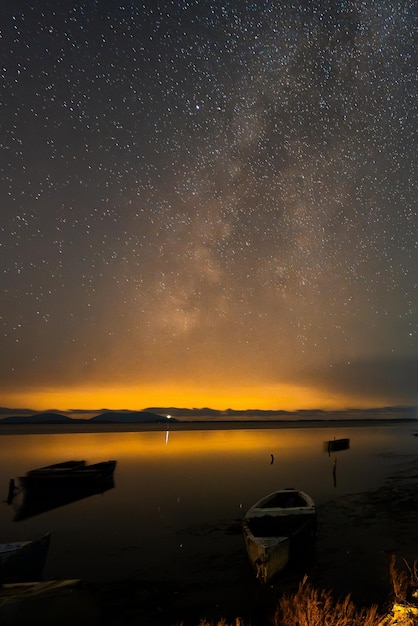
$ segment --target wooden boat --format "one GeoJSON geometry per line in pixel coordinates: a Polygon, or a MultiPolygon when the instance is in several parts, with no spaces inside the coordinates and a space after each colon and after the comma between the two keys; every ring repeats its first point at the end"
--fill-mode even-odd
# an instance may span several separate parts
{"type": "Polygon", "coordinates": [[[294,489],[286,489],[271,493],[260,500],[249,509],[245,515],[242,524],[244,539],[249,559],[258,579],[266,583],[277,573],[284,569],[288,563],[292,553],[299,543],[302,547],[307,540],[311,541],[315,533],[316,521],[316,510],[314,502],[311,497],[302,491],[294,489]]]}
{"type": "Polygon", "coordinates": [[[332,440],[328,440],[330,441],[325,442],[324,448],[328,453],[341,451],[349,449],[350,445],[350,440],[349,438],[345,438],[335,439],[335,438],[332,440]]]}
{"type": "Polygon", "coordinates": [[[12,583],[34,581],[38,581],[42,579],[43,572],[50,542],[50,533],[47,533],[38,540],[14,542],[4,544],[0,544],[0,583],[12,583]]]}
{"type": "Polygon", "coordinates": [[[19,476],[19,481],[22,488],[28,491],[40,491],[44,493],[54,491],[59,491],[63,489],[73,489],[80,485],[84,487],[109,480],[113,475],[117,461],[111,460],[89,465],[86,465],[84,461],[78,462],[71,461],[64,463],[44,467],[29,471],[23,476],[19,476]]]}

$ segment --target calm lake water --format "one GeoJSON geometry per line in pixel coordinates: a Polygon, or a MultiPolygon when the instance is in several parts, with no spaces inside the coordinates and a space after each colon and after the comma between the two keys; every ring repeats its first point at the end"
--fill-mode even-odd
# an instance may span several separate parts
{"type": "Polygon", "coordinates": [[[0,434],[1,455],[0,464],[2,497],[0,523],[0,542],[31,539],[51,530],[52,538],[45,574],[46,578],[81,578],[94,581],[122,580],[129,577],[152,580],[193,580],[203,572],[217,567],[217,561],[226,551],[240,559],[245,551],[238,523],[247,509],[262,496],[282,487],[297,487],[309,493],[319,505],[336,496],[375,488],[417,453],[418,439],[411,435],[418,430],[416,423],[342,426],[334,423],[324,427],[317,427],[149,432],[108,432],[53,434],[0,434]],[[6,503],[9,479],[15,478],[33,468],[70,459],[84,459],[89,462],[113,459],[118,461],[112,489],[20,521],[14,519],[19,507],[19,495],[10,506],[6,503]],[[324,451],[324,441],[335,438],[350,438],[350,449],[330,455],[324,451]],[[336,484],[332,473],[335,457],[337,461],[336,484]]]}

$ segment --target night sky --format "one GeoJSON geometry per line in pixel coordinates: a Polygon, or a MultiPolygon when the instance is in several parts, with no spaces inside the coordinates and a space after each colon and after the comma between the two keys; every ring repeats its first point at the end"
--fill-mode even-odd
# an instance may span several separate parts
{"type": "Polygon", "coordinates": [[[0,245],[1,276],[0,335],[0,406],[141,408],[148,406],[210,406],[214,408],[303,408],[417,404],[417,309],[416,38],[416,4],[411,1],[342,0],[292,1],[223,0],[121,1],[3,0],[0,5],[1,128],[0,245]]]}

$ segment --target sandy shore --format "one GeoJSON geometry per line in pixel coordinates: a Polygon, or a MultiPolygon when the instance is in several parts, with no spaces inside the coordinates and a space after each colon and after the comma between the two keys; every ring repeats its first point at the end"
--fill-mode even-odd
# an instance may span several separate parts
{"type": "Polygon", "coordinates": [[[293,564],[275,580],[274,584],[264,587],[255,580],[248,564],[242,538],[239,520],[233,520],[222,527],[189,530],[202,535],[202,542],[208,533],[219,540],[219,553],[206,563],[200,575],[192,582],[184,583],[137,580],[105,585],[88,585],[87,589],[98,608],[100,625],[173,626],[181,623],[185,626],[198,626],[201,617],[215,621],[222,616],[234,622],[235,617],[240,617],[253,626],[267,626],[281,594],[294,592],[306,572],[314,587],[333,590],[335,597],[344,597],[350,592],[354,602],[360,606],[378,605],[384,609],[391,600],[392,588],[389,571],[392,554],[396,556],[398,566],[403,567],[403,558],[412,565],[418,558],[418,458],[405,457],[401,469],[396,475],[388,476],[384,484],[377,490],[336,498],[318,508],[318,532],[314,553],[303,562],[293,564]]]}

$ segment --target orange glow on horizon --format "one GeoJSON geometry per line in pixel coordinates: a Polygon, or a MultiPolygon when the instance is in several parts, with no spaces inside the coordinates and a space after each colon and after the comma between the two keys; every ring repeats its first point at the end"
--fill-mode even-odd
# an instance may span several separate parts
{"type": "MultiPolygon", "coordinates": [[[[218,387],[209,388],[180,388],[176,386],[151,386],[145,387],[122,386],[61,388],[39,389],[27,389],[20,392],[10,391],[2,394],[0,405],[9,408],[25,408],[39,411],[54,409],[65,411],[71,409],[97,410],[104,409],[116,410],[121,409],[142,410],[148,407],[209,408],[222,411],[229,408],[239,411],[249,409],[297,411],[314,409],[339,410],[355,407],[353,397],[331,393],[325,390],[289,385],[258,387],[240,387],[236,386],[226,389],[218,387]]],[[[385,405],[385,398],[356,398],[355,408],[368,408],[385,405]]]]}

